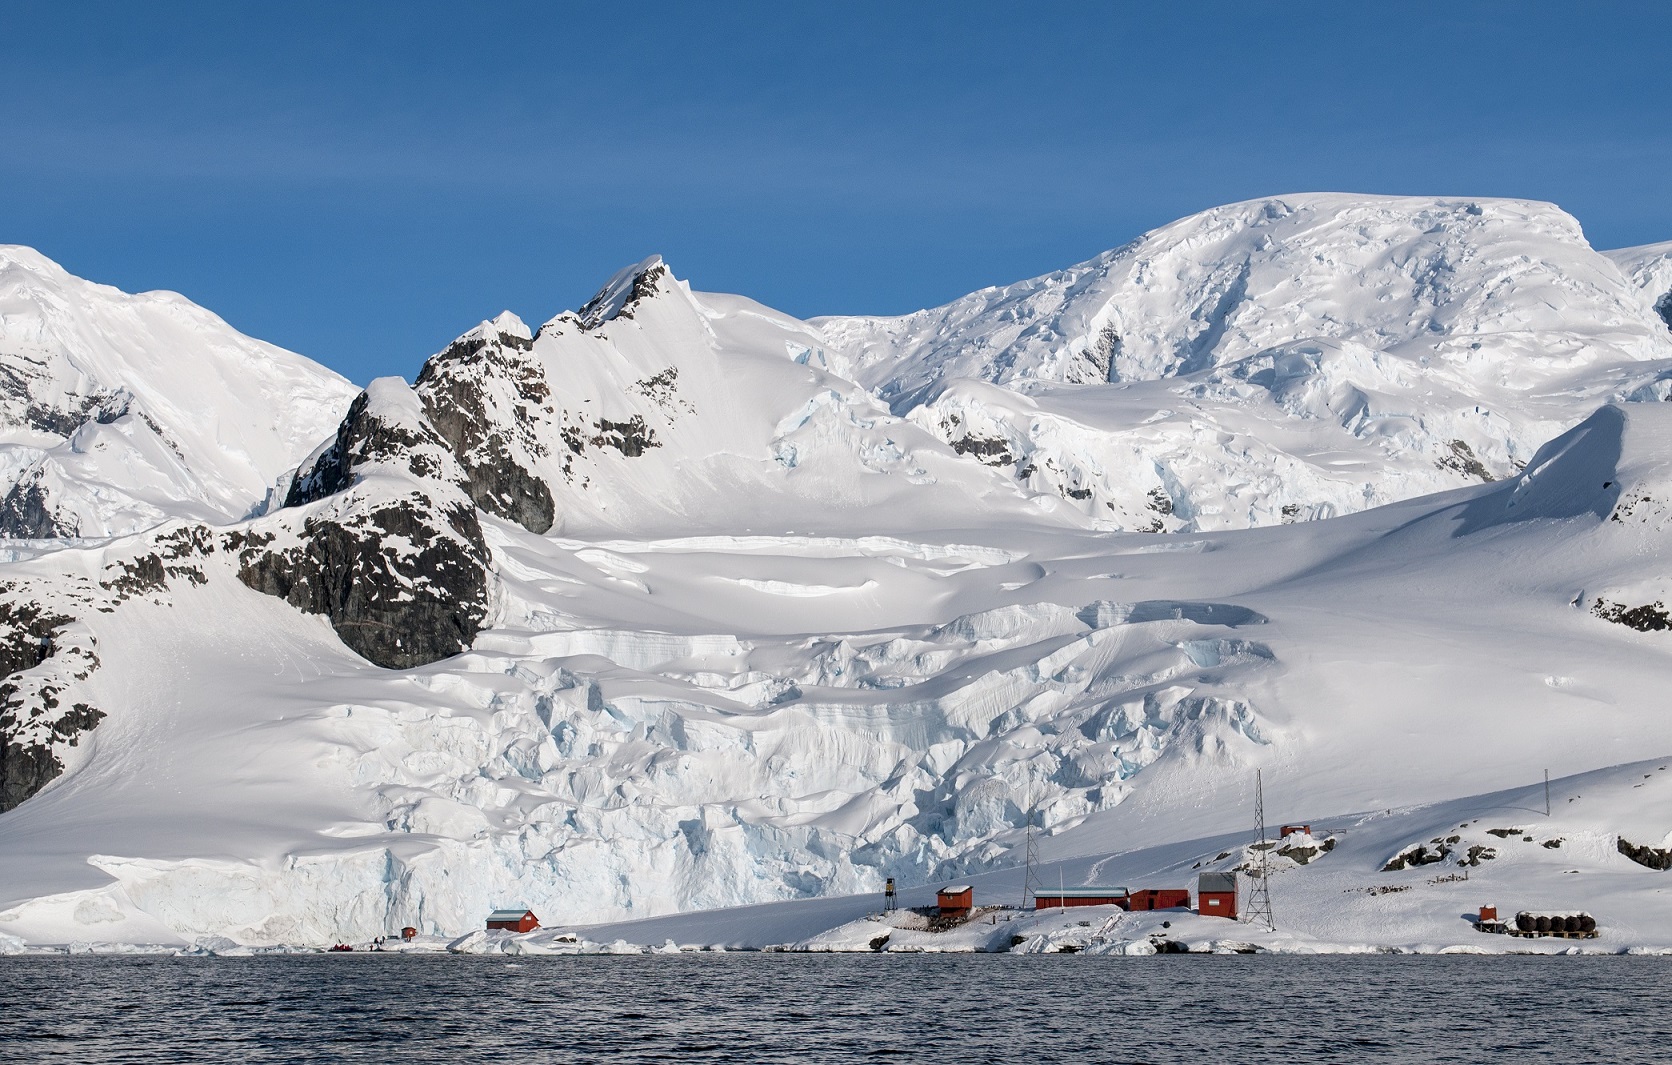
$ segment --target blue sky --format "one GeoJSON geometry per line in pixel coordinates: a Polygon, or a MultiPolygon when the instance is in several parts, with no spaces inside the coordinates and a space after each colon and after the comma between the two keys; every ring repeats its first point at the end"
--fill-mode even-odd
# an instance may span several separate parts
{"type": "Polygon", "coordinates": [[[1630,3],[959,3],[289,4],[9,2],[0,16],[0,68],[6,71],[0,151],[0,242],[31,244],[83,276],[125,287],[178,289],[253,335],[305,352],[355,379],[415,373],[424,356],[506,306],[533,322],[581,303],[618,267],[657,251],[699,289],[741,292],[795,314],[903,312],[1078,262],[1164,222],[1220,203],[1285,192],[1321,190],[1547,198],[1574,212],[1599,248],[1672,239],[1672,3],[1630,3]]]}

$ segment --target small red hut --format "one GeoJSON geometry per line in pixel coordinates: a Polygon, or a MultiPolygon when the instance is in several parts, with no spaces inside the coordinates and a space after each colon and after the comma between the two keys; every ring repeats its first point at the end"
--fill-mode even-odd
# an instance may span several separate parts
{"type": "Polygon", "coordinates": [[[1143,911],[1176,908],[1180,907],[1188,908],[1190,903],[1189,891],[1185,889],[1141,889],[1132,893],[1127,908],[1133,911],[1143,911]]]}
{"type": "Polygon", "coordinates": [[[1311,835],[1311,826],[1308,824],[1289,824],[1281,826],[1280,831],[1280,838],[1287,837],[1292,834],[1300,834],[1311,835]]]}
{"type": "Polygon", "coordinates": [[[1198,875],[1197,911],[1200,915],[1225,917],[1233,920],[1237,918],[1237,880],[1235,872],[1204,872],[1198,875]]]}
{"type": "Polygon", "coordinates": [[[937,894],[937,904],[939,917],[967,917],[973,906],[973,888],[969,885],[955,885],[942,888],[937,894]]]}
{"type": "Polygon", "coordinates": [[[488,930],[504,930],[519,933],[528,933],[540,927],[539,921],[530,909],[500,909],[492,912],[487,920],[486,926],[488,930]]]}
{"type": "Polygon", "coordinates": [[[416,927],[410,926],[406,926],[401,929],[401,937],[403,941],[411,942],[416,938],[418,931],[416,927]]]}

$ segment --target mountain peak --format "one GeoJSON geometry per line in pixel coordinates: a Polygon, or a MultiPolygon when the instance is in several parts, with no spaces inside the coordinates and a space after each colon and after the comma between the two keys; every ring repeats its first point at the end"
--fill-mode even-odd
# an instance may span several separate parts
{"type": "Polygon", "coordinates": [[[639,263],[622,269],[615,274],[596,295],[581,308],[577,315],[582,329],[591,330],[618,317],[632,317],[633,305],[662,291],[662,284],[672,276],[660,255],[652,255],[639,263]]]}

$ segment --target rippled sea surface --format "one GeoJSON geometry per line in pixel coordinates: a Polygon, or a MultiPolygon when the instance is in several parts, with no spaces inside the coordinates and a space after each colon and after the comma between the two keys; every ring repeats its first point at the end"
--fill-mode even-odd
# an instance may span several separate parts
{"type": "Polygon", "coordinates": [[[480,957],[357,955],[243,958],[0,957],[0,1062],[736,1062],[930,1061],[939,1063],[1152,1062],[1664,1062],[1672,1056],[1672,958],[1303,957],[863,956],[733,954],[623,957],[480,957]]]}

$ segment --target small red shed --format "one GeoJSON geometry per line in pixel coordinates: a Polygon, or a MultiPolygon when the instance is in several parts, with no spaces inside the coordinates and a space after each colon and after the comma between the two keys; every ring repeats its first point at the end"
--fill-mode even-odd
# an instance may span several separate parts
{"type": "Polygon", "coordinates": [[[1198,875],[1197,911],[1200,915],[1225,917],[1233,920],[1237,918],[1237,880],[1235,872],[1204,872],[1198,875]]]}
{"type": "Polygon", "coordinates": [[[403,941],[409,942],[415,939],[418,932],[417,927],[409,926],[401,928],[401,937],[403,941]]]}
{"type": "Polygon", "coordinates": [[[519,933],[528,933],[540,927],[539,921],[530,909],[500,909],[492,912],[487,920],[486,926],[488,930],[504,930],[519,933]]]}
{"type": "Polygon", "coordinates": [[[1127,908],[1133,911],[1144,911],[1184,907],[1188,908],[1190,904],[1190,897],[1187,889],[1141,889],[1132,893],[1127,908]]]}
{"type": "Polygon", "coordinates": [[[1125,887],[1094,887],[1090,888],[1055,889],[1051,890],[1042,889],[1035,892],[1035,910],[1071,907],[1112,905],[1127,908],[1130,894],[1125,887]]]}
{"type": "Polygon", "coordinates": [[[1280,838],[1299,833],[1311,836],[1311,826],[1308,824],[1295,824],[1293,825],[1283,825],[1280,829],[1280,838]]]}
{"type": "Polygon", "coordinates": [[[964,917],[968,915],[973,906],[973,888],[969,885],[955,885],[942,888],[937,894],[937,905],[940,917],[964,917]]]}

